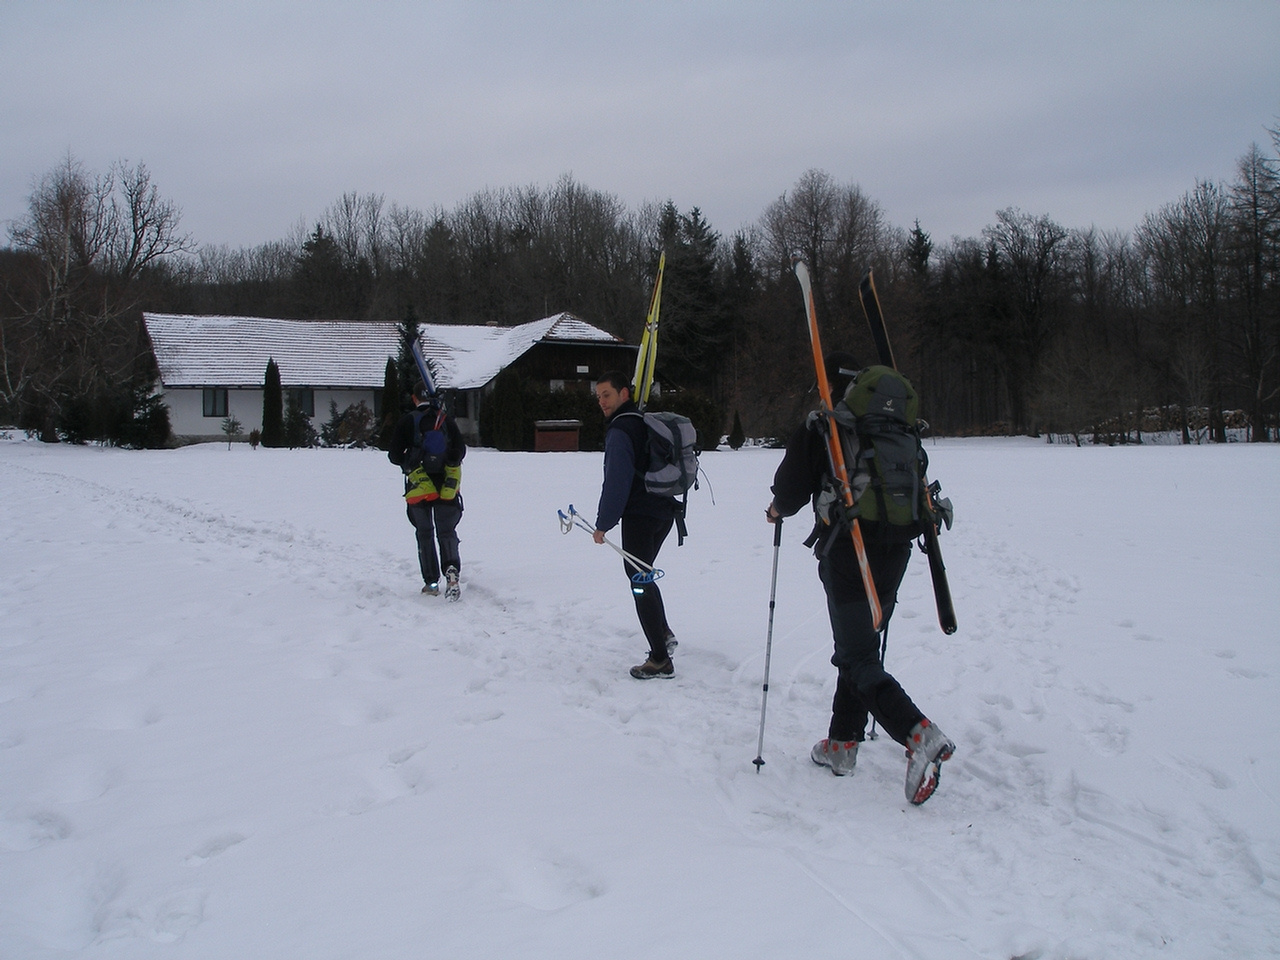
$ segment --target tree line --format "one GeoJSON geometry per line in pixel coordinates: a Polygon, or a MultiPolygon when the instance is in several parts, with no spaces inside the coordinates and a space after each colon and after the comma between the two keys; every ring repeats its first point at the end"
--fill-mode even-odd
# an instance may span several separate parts
{"type": "Polygon", "coordinates": [[[937,243],[918,221],[909,229],[889,223],[880,205],[858,187],[811,169],[766,208],[756,223],[725,238],[694,207],[683,212],[670,201],[630,209],[617,198],[564,176],[551,185],[483,190],[449,209],[414,210],[372,194],[345,193],[308,228],[254,248],[201,246],[179,231],[180,209],[159,194],[144,164],[93,174],[71,155],[40,178],[0,257],[0,420],[45,437],[147,445],[168,432],[163,408],[152,395],[156,375],[140,311],[507,325],[566,311],[637,343],[660,254],[665,251],[659,376],[666,390],[710,409],[707,422],[759,437],[781,437],[814,402],[812,364],[791,257],[799,253],[809,264],[825,346],[874,361],[856,291],[864,272],[873,268],[901,368],[917,385],[935,434],[1026,433],[1079,441],[1134,442],[1151,430],[1179,430],[1185,440],[1225,441],[1234,427],[1253,440],[1277,439],[1280,330],[1280,130],[1275,129],[1269,154],[1255,143],[1241,156],[1230,182],[1200,181],[1125,233],[1066,228],[1050,216],[1008,207],[978,236],[937,243]]]}

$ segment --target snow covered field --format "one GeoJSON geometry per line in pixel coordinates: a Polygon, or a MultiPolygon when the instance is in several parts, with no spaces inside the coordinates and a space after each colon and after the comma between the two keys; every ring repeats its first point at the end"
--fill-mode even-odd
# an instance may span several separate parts
{"type": "Polygon", "coordinates": [[[1276,956],[1280,943],[1280,444],[1076,449],[1027,439],[937,441],[929,453],[958,519],[944,542],[961,628],[951,639],[937,629],[925,558],[913,559],[889,634],[887,666],[959,746],[933,799],[916,809],[903,799],[904,751],[885,737],[863,746],[856,776],[839,780],[807,757],[825,730],[834,680],[827,620],[802,514],[784,527],[762,770],[755,767],[773,546],[763,512],[779,451],[756,449],[703,455],[716,503],[705,486],[690,501],[690,540],[659,557],[670,621],[680,638],[674,681],[637,682],[625,672],[645,652],[616,554],[576,530],[562,537],[555,512],[571,502],[592,517],[600,479],[600,455],[470,453],[464,466],[463,602],[422,597],[397,472],[378,451],[272,450],[217,444],[149,453],[0,441],[0,956],[8,960],[79,958],[557,958],[1199,958],[1276,956]]]}

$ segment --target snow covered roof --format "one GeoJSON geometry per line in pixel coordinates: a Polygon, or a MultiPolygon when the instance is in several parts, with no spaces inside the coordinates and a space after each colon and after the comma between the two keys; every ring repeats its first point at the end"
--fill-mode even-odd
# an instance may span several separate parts
{"type": "MultiPolygon", "coordinates": [[[[262,384],[268,358],[275,358],[284,386],[380,388],[383,383],[387,358],[397,354],[397,323],[386,321],[312,321],[265,318],[144,313],[144,321],[152,342],[164,387],[256,387],[262,384]]],[[[419,324],[423,354],[432,360],[441,389],[475,389],[483,386],[538,342],[625,343],[619,338],[566,312],[513,327],[419,324]]]]}
{"type": "Polygon", "coordinates": [[[432,361],[442,388],[465,389],[482,387],[537,343],[545,341],[567,342],[624,343],[620,338],[599,329],[566,312],[510,328],[483,326],[459,326],[421,323],[420,332],[424,355],[432,361]]]}

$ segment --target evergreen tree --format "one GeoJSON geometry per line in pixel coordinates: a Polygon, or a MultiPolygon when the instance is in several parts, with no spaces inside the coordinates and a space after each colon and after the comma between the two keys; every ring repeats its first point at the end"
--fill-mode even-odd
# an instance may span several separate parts
{"type": "Polygon", "coordinates": [[[283,429],[285,444],[291,449],[316,446],[320,439],[310,419],[303,410],[298,391],[290,390],[287,394],[283,425],[283,429]]]}
{"type": "Polygon", "coordinates": [[[722,393],[728,402],[736,406],[742,402],[740,391],[743,386],[739,379],[742,359],[748,345],[753,305],[760,300],[760,279],[748,236],[740,230],[734,237],[725,278],[725,307],[730,345],[722,385],[722,393]]]}
{"type": "Polygon", "coordinates": [[[661,345],[658,364],[677,387],[696,390],[719,400],[721,389],[721,377],[731,336],[731,318],[725,291],[718,274],[720,236],[712,230],[696,206],[688,215],[681,215],[669,201],[663,209],[659,231],[663,248],[667,251],[661,311],[661,345]]]}
{"type": "Polygon", "coordinates": [[[264,447],[283,447],[285,443],[283,400],[280,372],[273,358],[269,358],[265,374],[263,397],[262,436],[261,442],[264,447]]]}
{"type": "MultiPolygon", "coordinates": [[[[412,345],[416,342],[420,342],[420,330],[416,312],[411,306],[407,311],[404,319],[397,324],[399,350],[396,363],[399,380],[399,390],[397,401],[401,413],[409,410],[413,407],[410,395],[417,381],[421,379],[416,362],[412,354],[412,345]]],[[[384,397],[384,408],[387,402],[384,397]]]]}
{"type": "Polygon", "coordinates": [[[316,229],[303,244],[294,273],[296,296],[302,316],[317,319],[337,319],[365,314],[368,297],[373,285],[373,271],[366,258],[348,259],[333,235],[317,224],[316,229]]]}
{"type": "Polygon", "coordinates": [[[908,268],[923,290],[927,281],[929,272],[929,263],[933,247],[932,241],[929,234],[922,230],[918,218],[908,236],[905,253],[908,268]]]}
{"type": "Polygon", "coordinates": [[[732,450],[739,450],[745,443],[745,434],[742,427],[738,411],[735,409],[733,422],[731,430],[728,436],[728,444],[732,450]]]}
{"type": "Polygon", "coordinates": [[[386,450],[390,449],[391,434],[401,414],[401,399],[402,393],[397,365],[394,359],[389,357],[385,367],[382,397],[382,416],[376,438],[376,444],[379,449],[386,450]]]}

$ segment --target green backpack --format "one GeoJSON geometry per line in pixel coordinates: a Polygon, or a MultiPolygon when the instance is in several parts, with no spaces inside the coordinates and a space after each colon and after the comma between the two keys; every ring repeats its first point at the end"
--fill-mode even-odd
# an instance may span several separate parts
{"type": "Polygon", "coordinates": [[[829,477],[814,503],[818,523],[809,544],[823,538],[835,528],[847,528],[852,517],[878,525],[873,532],[878,539],[902,542],[912,540],[925,531],[929,513],[924,482],[928,460],[920,440],[918,423],[919,397],[908,379],[888,366],[876,365],[860,371],[829,418],[840,435],[854,501],[854,508],[846,511],[834,482],[829,477]]]}
{"type": "Polygon", "coordinates": [[[922,482],[927,466],[927,457],[920,441],[918,428],[919,400],[916,391],[906,377],[889,367],[876,365],[861,371],[846,392],[844,403],[854,418],[858,441],[857,466],[850,469],[855,476],[866,470],[867,482],[856,501],[860,516],[871,522],[881,521],[897,527],[909,528],[909,537],[920,533],[924,489],[922,482]]]}

